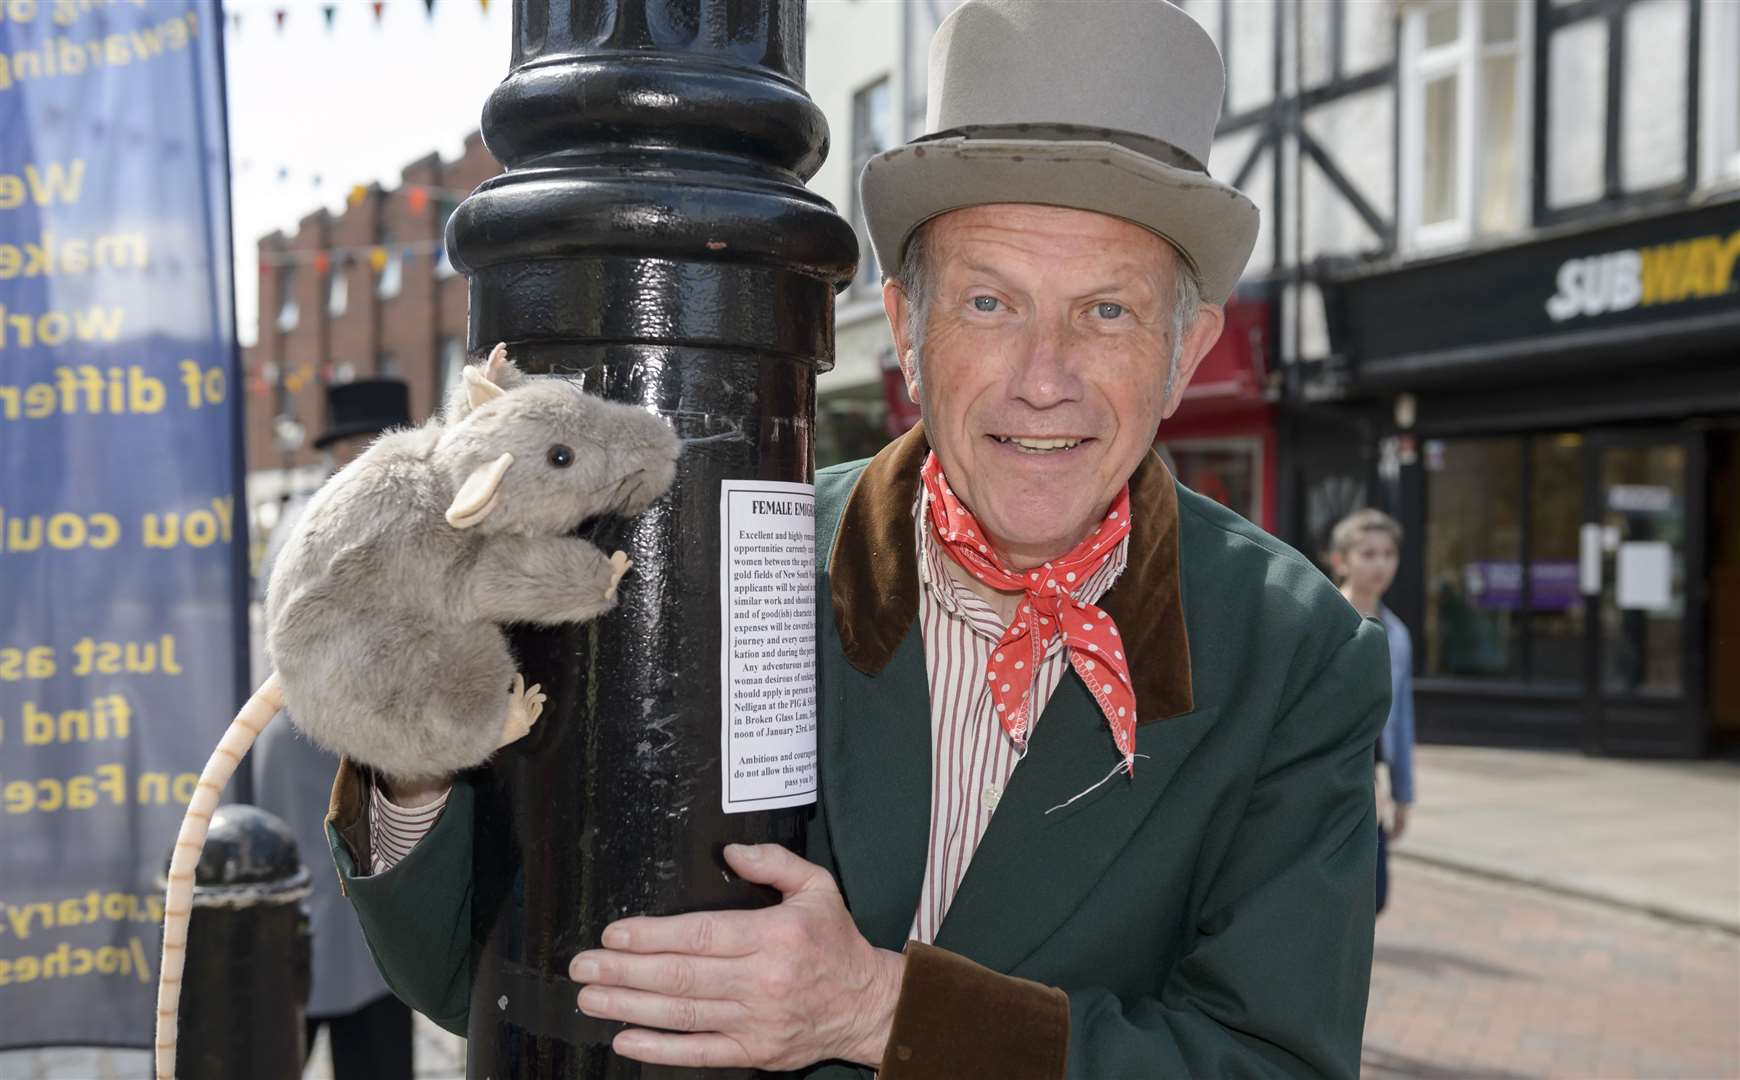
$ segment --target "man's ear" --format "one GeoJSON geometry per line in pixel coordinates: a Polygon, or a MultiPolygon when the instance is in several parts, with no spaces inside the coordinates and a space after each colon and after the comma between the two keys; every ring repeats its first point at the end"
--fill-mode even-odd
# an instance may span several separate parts
{"type": "Polygon", "coordinates": [[[917,359],[907,334],[910,302],[900,285],[893,279],[887,279],[883,287],[883,302],[909,397],[912,402],[919,403],[917,367],[917,359]]]}
{"type": "Polygon", "coordinates": [[[1173,380],[1172,391],[1163,408],[1163,419],[1171,417],[1177,409],[1184,392],[1195,372],[1221,335],[1225,324],[1225,314],[1222,305],[1200,304],[1196,316],[1185,330],[1182,348],[1179,353],[1177,373],[1173,380]]]}

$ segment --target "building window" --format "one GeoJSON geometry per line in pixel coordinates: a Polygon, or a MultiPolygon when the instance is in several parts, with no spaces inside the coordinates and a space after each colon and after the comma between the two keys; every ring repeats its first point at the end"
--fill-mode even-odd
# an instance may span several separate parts
{"type": "Polygon", "coordinates": [[[1527,224],[1529,42],[1530,7],[1526,0],[1437,0],[1406,8],[1403,36],[1401,206],[1404,237],[1411,246],[1423,248],[1466,242],[1474,236],[1517,230],[1527,224]]]}
{"type": "Polygon", "coordinates": [[[375,376],[381,378],[398,377],[400,373],[399,365],[396,353],[390,350],[382,350],[376,353],[375,376]]]}
{"type": "Polygon", "coordinates": [[[442,336],[439,340],[437,354],[437,384],[440,389],[440,397],[443,401],[458,385],[462,378],[462,371],[465,361],[465,354],[462,340],[456,336],[442,336]]]}
{"type": "Polygon", "coordinates": [[[297,268],[295,264],[285,264],[280,269],[278,278],[280,301],[275,322],[276,330],[281,333],[288,332],[296,327],[299,321],[299,305],[296,298],[297,268]]]}
{"type": "Polygon", "coordinates": [[[865,165],[872,157],[893,145],[894,135],[889,80],[885,77],[859,91],[853,96],[852,117],[852,187],[853,223],[859,239],[860,255],[858,274],[852,287],[856,290],[875,290],[880,284],[880,270],[870,242],[857,183],[865,165]]]}
{"type": "Polygon", "coordinates": [[[928,105],[928,61],[930,42],[941,23],[963,0],[906,0],[901,6],[905,21],[905,56],[903,77],[906,101],[906,137],[926,130],[928,105]]]}
{"type": "Polygon", "coordinates": [[[349,268],[347,262],[341,259],[333,263],[328,284],[328,315],[334,319],[343,316],[348,308],[348,286],[349,268]]]}
{"type": "Polygon", "coordinates": [[[1740,4],[1709,3],[1702,8],[1704,54],[1701,67],[1706,84],[1703,115],[1703,151],[1700,156],[1704,184],[1740,180],[1740,65],[1733,60],[1740,55],[1740,4]]]}
{"type": "Polygon", "coordinates": [[[379,275],[376,290],[377,297],[381,299],[389,299],[399,294],[402,282],[402,262],[403,254],[391,230],[384,230],[378,243],[384,254],[384,260],[377,257],[379,275]]]}

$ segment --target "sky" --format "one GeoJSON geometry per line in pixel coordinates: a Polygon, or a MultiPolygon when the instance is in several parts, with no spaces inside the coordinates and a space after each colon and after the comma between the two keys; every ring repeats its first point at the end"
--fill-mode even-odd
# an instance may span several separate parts
{"type": "Polygon", "coordinates": [[[333,28],[326,29],[321,0],[228,0],[226,13],[241,16],[239,29],[232,18],[225,26],[238,327],[244,345],[257,338],[257,239],[277,229],[292,233],[300,219],[321,206],[337,212],[353,185],[377,182],[390,189],[397,186],[402,167],[436,149],[448,160],[459,156],[465,135],[477,128],[484,100],[509,69],[511,16],[509,0],[436,0],[431,19],[422,0],[385,0],[378,23],[368,0],[337,0],[333,28]],[[275,25],[274,11],[286,10],[281,32],[275,25]]]}

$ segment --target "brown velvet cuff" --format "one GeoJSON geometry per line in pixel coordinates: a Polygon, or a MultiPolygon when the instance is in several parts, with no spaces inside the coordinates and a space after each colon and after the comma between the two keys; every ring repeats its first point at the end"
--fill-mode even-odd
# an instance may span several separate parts
{"type": "Polygon", "coordinates": [[[368,874],[373,864],[368,810],[372,789],[372,775],[364,768],[356,765],[346,756],[341,761],[334,781],[326,820],[347,847],[357,874],[368,874]]]}
{"type": "Polygon", "coordinates": [[[1062,990],[992,971],[961,956],[912,941],[906,946],[906,965],[890,1038],[880,1069],[880,1080],[1062,1080],[1066,1075],[1069,1028],[1069,1002],[1062,990]]]}

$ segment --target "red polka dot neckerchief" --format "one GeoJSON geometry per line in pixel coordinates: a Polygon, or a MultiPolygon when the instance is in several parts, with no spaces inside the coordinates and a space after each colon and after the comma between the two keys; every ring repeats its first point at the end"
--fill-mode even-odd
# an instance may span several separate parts
{"type": "Polygon", "coordinates": [[[1023,751],[1032,728],[1031,704],[1033,676],[1052,640],[1061,634],[1070,662],[1104,712],[1125,771],[1133,776],[1136,711],[1129,666],[1115,621],[1100,607],[1077,600],[1073,594],[1107,561],[1130,531],[1128,485],[1120,491],[1102,522],[1068,554],[1025,572],[1009,568],[990,546],[979,523],[954,494],[933,451],[922,468],[921,477],[928,494],[928,514],[933,538],[960,567],[995,589],[1026,594],[987,662],[987,679],[1001,726],[1023,751]]]}

